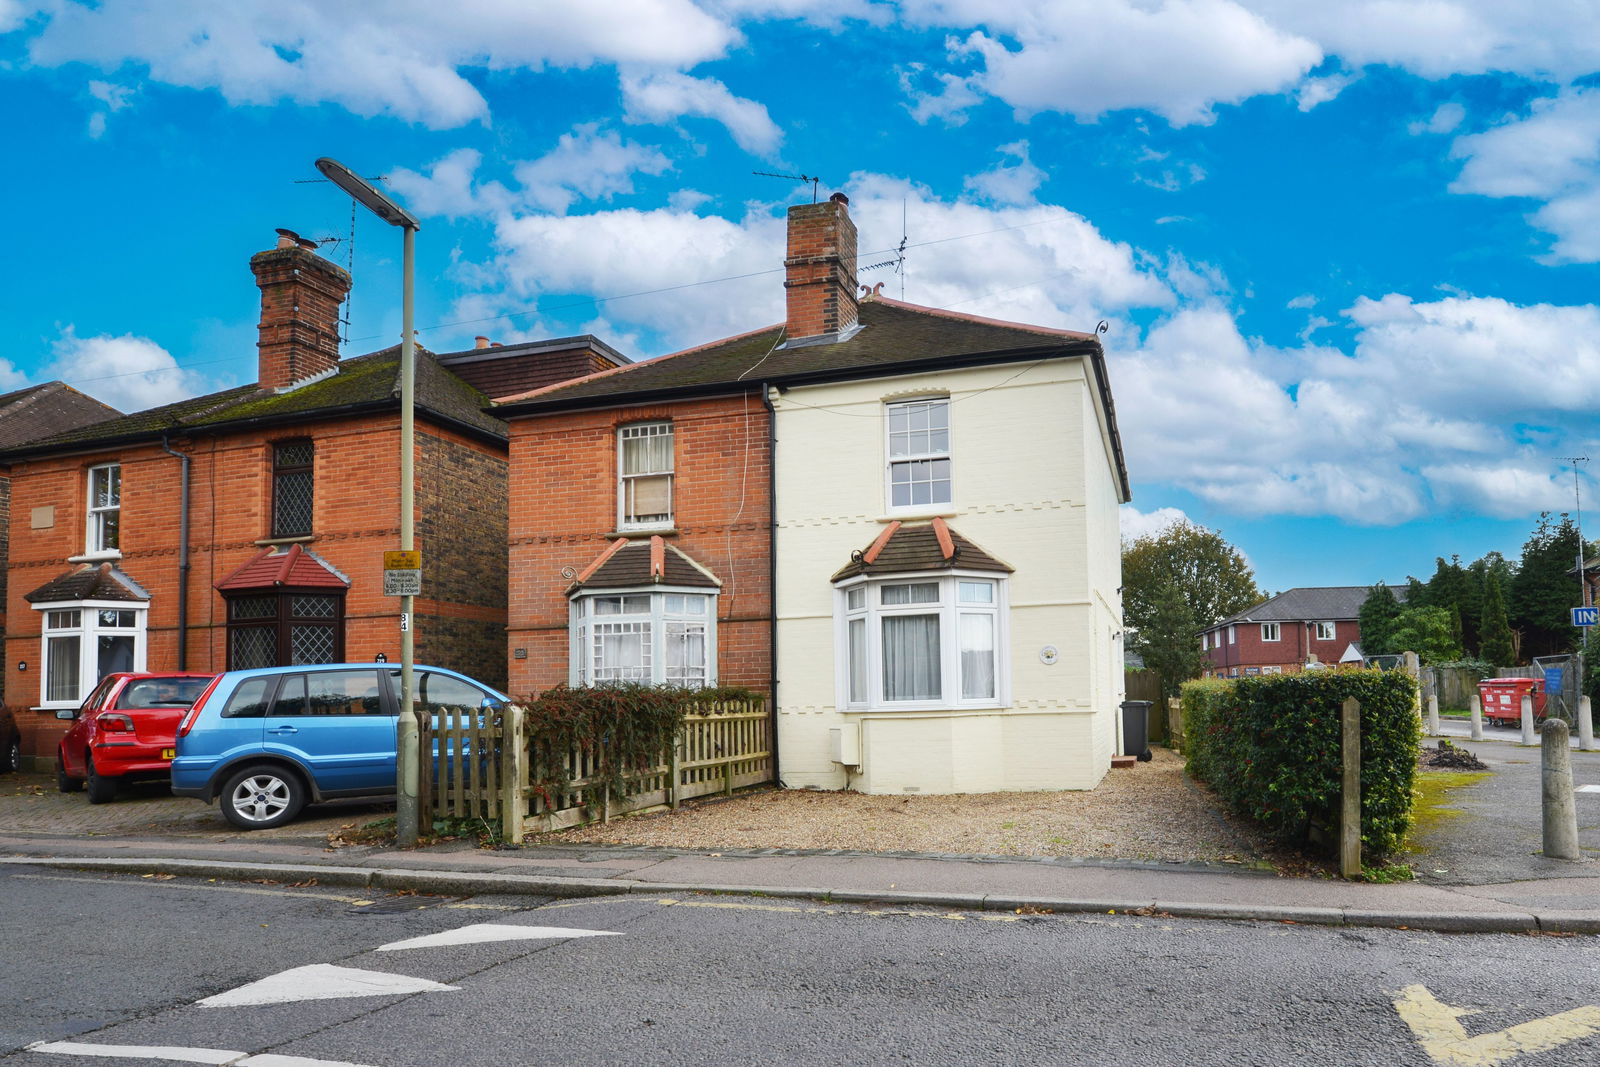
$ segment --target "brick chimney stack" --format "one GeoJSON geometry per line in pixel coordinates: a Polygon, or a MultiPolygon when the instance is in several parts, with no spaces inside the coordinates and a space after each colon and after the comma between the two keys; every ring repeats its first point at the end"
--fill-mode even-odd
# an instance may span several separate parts
{"type": "Polygon", "coordinates": [[[848,213],[848,198],[836,192],[827,202],[790,207],[788,214],[786,273],[786,343],[805,339],[841,333],[857,326],[858,312],[856,274],[857,230],[848,213]]]}
{"type": "Polygon", "coordinates": [[[261,317],[258,327],[258,383],[261,388],[280,389],[337,368],[339,360],[339,311],[352,283],[349,273],[314,253],[316,245],[289,230],[279,229],[276,248],[255,254],[249,263],[261,293],[261,317]]]}

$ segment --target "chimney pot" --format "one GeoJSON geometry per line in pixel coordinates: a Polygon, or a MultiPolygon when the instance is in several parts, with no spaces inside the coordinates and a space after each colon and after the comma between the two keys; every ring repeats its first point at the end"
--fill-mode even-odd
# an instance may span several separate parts
{"type": "Polygon", "coordinates": [[[299,235],[294,231],[283,228],[277,228],[275,232],[278,236],[276,247],[280,249],[296,247],[300,241],[299,235]]]}
{"type": "Polygon", "coordinates": [[[849,202],[849,198],[841,192],[835,192],[829,197],[830,201],[842,204],[848,206],[849,202]]]}
{"type": "Polygon", "coordinates": [[[484,349],[490,347],[490,342],[488,338],[480,335],[475,337],[475,349],[484,349]]]}

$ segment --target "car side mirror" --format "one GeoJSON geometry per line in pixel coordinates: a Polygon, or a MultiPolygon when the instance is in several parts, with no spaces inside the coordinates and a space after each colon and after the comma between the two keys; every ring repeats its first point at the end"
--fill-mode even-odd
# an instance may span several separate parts
{"type": "Polygon", "coordinates": [[[58,720],[63,720],[70,721],[75,719],[78,713],[76,709],[60,709],[56,711],[55,716],[58,720]]]}

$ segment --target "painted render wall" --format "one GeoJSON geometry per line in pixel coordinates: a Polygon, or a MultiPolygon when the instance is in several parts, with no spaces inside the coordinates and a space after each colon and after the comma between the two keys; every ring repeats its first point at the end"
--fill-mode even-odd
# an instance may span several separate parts
{"type": "Polygon", "coordinates": [[[778,534],[778,722],[783,782],[790,787],[852,788],[881,793],[1093,788],[1108,769],[1121,686],[1120,610],[1120,560],[1114,475],[1108,465],[1092,390],[1080,360],[1054,360],[797,388],[775,395],[778,534]],[[935,516],[1016,570],[1009,582],[1010,705],[1004,709],[914,712],[842,712],[838,709],[834,588],[828,579],[893,518],[916,522],[935,516]],[[951,396],[953,503],[913,516],[886,511],[884,402],[941,394],[951,396]],[[831,729],[859,729],[862,753],[859,773],[832,761],[831,729]],[[1049,644],[1060,650],[1055,664],[1043,664],[1039,652],[1049,644]]]}

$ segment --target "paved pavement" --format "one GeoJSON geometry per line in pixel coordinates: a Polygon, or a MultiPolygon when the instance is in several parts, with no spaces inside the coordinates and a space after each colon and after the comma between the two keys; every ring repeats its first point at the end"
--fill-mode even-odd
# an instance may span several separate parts
{"type": "MultiPolygon", "coordinates": [[[[413,850],[371,845],[329,846],[330,833],[378,818],[390,808],[370,805],[329,806],[280,830],[247,833],[231,830],[211,806],[161,795],[158,788],[94,808],[81,795],[61,796],[43,775],[0,779],[0,862],[212,877],[362,886],[460,895],[511,892],[571,897],[618,894],[758,893],[765,896],[921,904],[962,909],[1164,913],[1179,916],[1463,931],[1600,933],[1600,790],[1577,793],[1583,861],[1563,862],[1541,856],[1539,751],[1517,745],[1514,739],[1466,743],[1495,773],[1450,794],[1459,814],[1427,820],[1414,836],[1416,881],[1366,885],[1323,878],[1295,878],[1219,864],[772,849],[717,852],[614,846],[532,845],[489,851],[459,841],[413,850]]],[[[1600,786],[1600,753],[1573,752],[1574,784],[1600,786]]]]}

